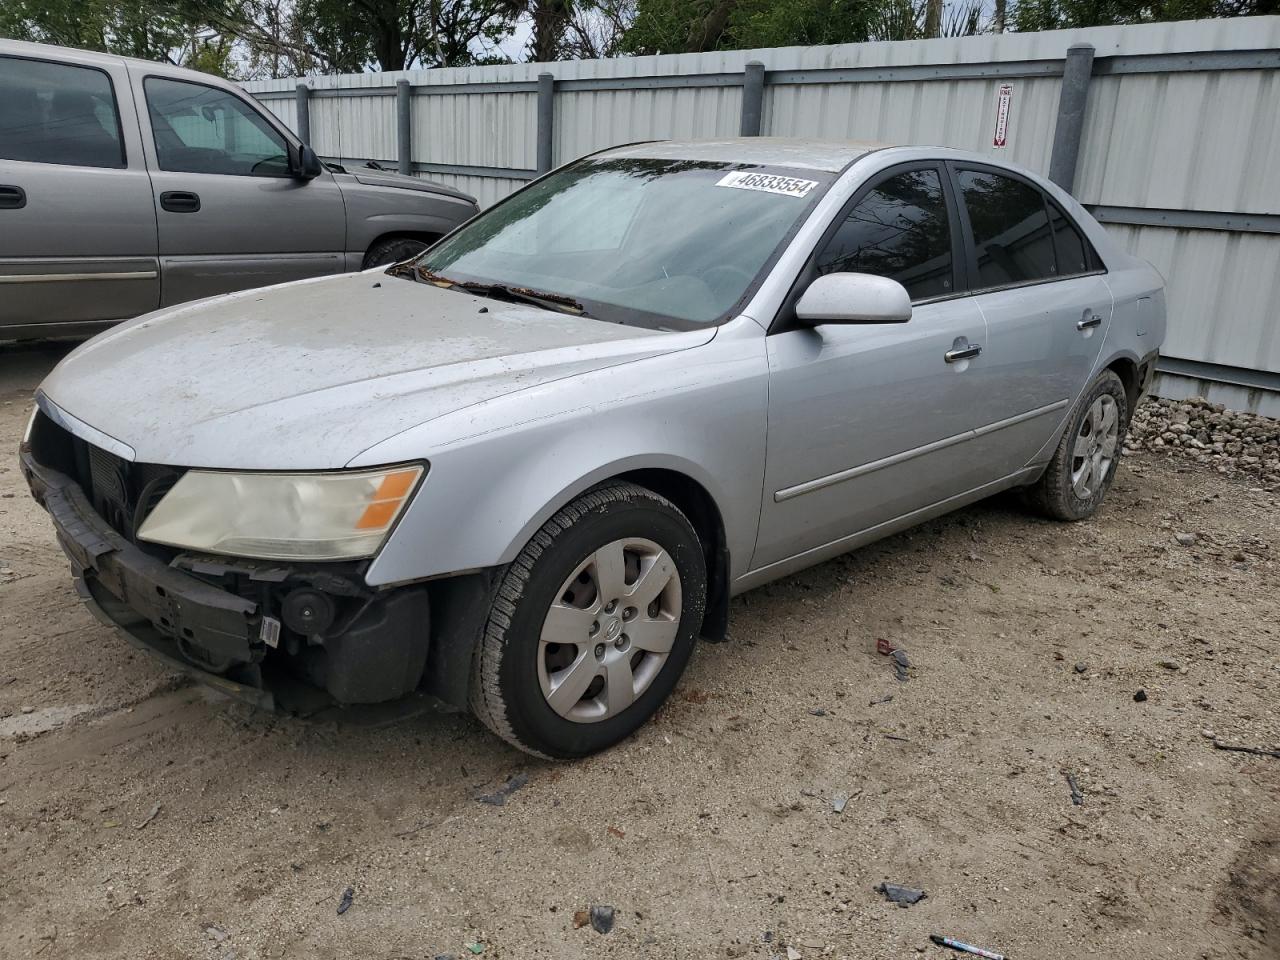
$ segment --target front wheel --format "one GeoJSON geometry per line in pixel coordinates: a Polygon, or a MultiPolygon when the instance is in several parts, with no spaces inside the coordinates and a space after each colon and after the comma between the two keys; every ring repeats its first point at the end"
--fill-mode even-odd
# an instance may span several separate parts
{"type": "Polygon", "coordinates": [[[554,759],[577,758],[605,749],[637,730],[667,698],[686,666],[702,621],[706,591],[705,557],[696,533],[682,511],[656,493],[630,483],[610,482],[587,492],[546,522],[505,572],[476,655],[471,696],[473,711],[494,733],[526,752],[554,759]]]}
{"type": "Polygon", "coordinates": [[[411,259],[426,250],[429,244],[419,239],[404,237],[392,238],[378,241],[369,248],[363,261],[363,269],[398,263],[411,259]]]}
{"type": "Polygon", "coordinates": [[[1111,485],[1118,463],[1129,420],[1128,399],[1123,383],[1115,372],[1109,369],[1102,372],[1092,383],[1073,412],[1065,432],[1044,474],[1028,491],[1028,497],[1034,506],[1050,517],[1066,521],[1083,520],[1094,513],[1111,485]]]}

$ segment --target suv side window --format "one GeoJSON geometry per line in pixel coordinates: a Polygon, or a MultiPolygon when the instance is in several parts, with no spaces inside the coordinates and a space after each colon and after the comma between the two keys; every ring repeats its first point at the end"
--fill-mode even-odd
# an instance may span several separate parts
{"type": "Polygon", "coordinates": [[[1058,275],[1045,201],[1040,191],[1018,180],[985,171],[959,169],[957,175],[962,201],[968,214],[976,257],[978,275],[975,287],[981,289],[1051,279],[1058,275]]]}
{"type": "Polygon", "coordinates": [[[111,80],[104,71],[94,68],[13,57],[0,57],[0,158],[17,161],[119,169],[126,166],[119,117],[111,80]]]}
{"type": "Polygon", "coordinates": [[[953,255],[951,228],[940,175],[936,169],[928,168],[898,173],[879,183],[859,200],[815,259],[818,273],[859,272],[888,277],[904,285],[913,301],[948,295],[954,292],[953,255]]]}
{"type": "Polygon", "coordinates": [[[241,99],[223,90],[190,82],[148,76],[144,86],[159,168],[166,171],[247,176],[286,177],[289,173],[286,141],[260,115],[241,99]]]}

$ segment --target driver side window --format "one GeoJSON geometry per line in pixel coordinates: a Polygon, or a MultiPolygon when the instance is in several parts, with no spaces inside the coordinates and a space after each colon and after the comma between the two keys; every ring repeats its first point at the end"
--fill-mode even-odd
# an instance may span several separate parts
{"type": "Polygon", "coordinates": [[[225,91],[195,83],[151,77],[145,80],[144,85],[159,168],[166,171],[247,176],[285,177],[289,175],[286,143],[282,137],[244,101],[225,91]]]}
{"type": "Polygon", "coordinates": [[[941,180],[936,168],[909,170],[886,179],[867,193],[855,206],[817,257],[818,273],[855,272],[884,276],[902,283],[914,301],[949,295],[954,291],[951,227],[941,180]]]}

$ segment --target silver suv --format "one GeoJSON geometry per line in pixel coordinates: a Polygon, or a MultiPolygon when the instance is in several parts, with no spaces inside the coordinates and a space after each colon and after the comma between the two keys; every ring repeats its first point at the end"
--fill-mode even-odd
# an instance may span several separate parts
{"type": "Polygon", "coordinates": [[[474,198],[439,184],[374,169],[325,166],[312,151],[234,84],[200,73],[154,63],[58,47],[0,40],[0,339],[80,334],[163,307],[227,292],[394,262],[417,253],[478,211],[474,198]]]}

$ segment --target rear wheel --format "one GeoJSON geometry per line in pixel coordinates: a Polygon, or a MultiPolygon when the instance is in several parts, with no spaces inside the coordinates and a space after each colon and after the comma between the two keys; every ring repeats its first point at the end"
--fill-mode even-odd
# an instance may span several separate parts
{"type": "Polygon", "coordinates": [[[664,497],[629,483],[615,482],[593,489],[557,513],[538,531],[505,573],[477,653],[470,696],[475,713],[493,732],[526,752],[565,760],[597,752],[628,736],[652,715],[674,688],[689,659],[705,608],[706,572],[702,547],[688,519],[664,497]]]}
{"type": "Polygon", "coordinates": [[[363,269],[402,262],[416,256],[425,250],[430,244],[420,239],[402,237],[394,237],[375,242],[366,253],[363,263],[363,269]]]}
{"type": "Polygon", "coordinates": [[[1028,498],[1037,509],[1055,519],[1074,521],[1089,517],[1095,512],[1109,488],[1114,477],[1129,419],[1127,395],[1122,381],[1114,371],[1106,370],[1096,378],[1076,408],[1045,473],[1028,491],[1028,498]]]}

